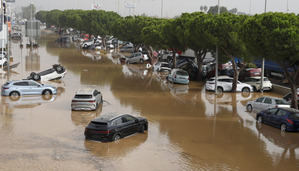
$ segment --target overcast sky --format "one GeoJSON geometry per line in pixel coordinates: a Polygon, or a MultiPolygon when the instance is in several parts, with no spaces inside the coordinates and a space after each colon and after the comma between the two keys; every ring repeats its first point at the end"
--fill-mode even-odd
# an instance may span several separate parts
{"type": "MultiPolygon", "coordinates": [[[[15,5],[19,7],[28,5],[30,2],[34,3],[37,8],[43,10],[62,9],[91,9],[93,3],[99,4],[103,10],[110,10],[118,12],[118,8],[121,15],[129,15],[129,9],[125,7],[131,4],[135,4],[136,9],[131,9],[131,14],[139,15],[144,14],[152,16],[161,16],[161,2],[163,1],[163,17],[171,17],[179,15],[184,12],[192,12],[200,10],[200,6],[205,5],[209,7],[217,4],[218,0],[17,0],[15,5]]],[[[220,0],[220,5],[225,6],[229,9],[237,7],[238,11],[254,14],[264,12],[265,0],[220,0]]],[[[299,0],[267,0],[267,11],[287,12],[287,6],[290,12],[299,13],[299,0]]]]}

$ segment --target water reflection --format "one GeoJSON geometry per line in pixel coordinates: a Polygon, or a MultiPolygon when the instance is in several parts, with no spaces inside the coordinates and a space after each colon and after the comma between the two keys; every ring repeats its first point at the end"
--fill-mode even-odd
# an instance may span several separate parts
{"type": "Polygon", "coordinates": [[[48,96],[43,95],[39,95],[37,96],[20,96],[20,98],[18,99],[14,99],[10,97],[3,97],[1,98],[1,102],[3,106],[7,106],[10,108],[33,108],[42,104],[46,103],[50,103],[56,100],[56,95],[46,95],[48,96]]]}
{"type": "Polygon", "coordinates": [[[92,153],[93,154],[99,157],[119,158],[126,156],[129,153],[133,151],[138,149],[138,147],[146,141],[148,137],[147,133],[140,134],[142,133],[138,133],[133,135],[126,138],[123,138],[117,142],[110,142],[104,143],[93,141],[85,140],[84,144],[86,149],[92,153]]]}
{"type": "Polygon", "coordinates": [[[40,56],[37,51],[34,51],[30,50],[28,55],[26,55],[25,60],[25,70],[28,71],[39,71],[40,69],[40,56]]]}
{"type": "Polygon", "coordinates": [[[98,109],[95,111],[72,111],[71,114],[71,118],[73,123],[77,126],[84,126],[84,127],[88,125],[89,122],[93,119],[97,117],[101,114],[103,106],[104,105],[99,105],[98,109]]]}

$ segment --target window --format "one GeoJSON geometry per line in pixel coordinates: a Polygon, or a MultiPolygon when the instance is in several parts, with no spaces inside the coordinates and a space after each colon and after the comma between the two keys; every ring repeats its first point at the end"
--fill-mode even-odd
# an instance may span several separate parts
{"type": "Polygon", "coordinates": [[[260,98],[259,98],[255,101],[261,103],[264,99],[264,97],[260,98]]]}
{"type": "Polygon", "coordinates": [[[122,124],[123,122],[122,123],[122,118],[118,118],[114,120],[113,120],[111,125],[113,126],[117,126],[122,124]]]}
{"type": "Polygon", "coordinates": [[[128,122],[133,121],[136,119],[134,117],[127,115],[126,115],[122,117],[122,121],[124,122],[128,122]]]}
{"type": "Polygon", "coordinates": [[[268,104],[272,104],[272,100],[269,98],[265,98],[264,103],[268,104]]]}
{"type": "Polygon", "coordinates": [[[40,85],[34,82],[28,82],[29,86],[38,86],[40,85]]]}
{"type": "Polygon", "coordinates": [[[278,99],[275,99],[275,103],[278,104],[286,104],[287,106],[288,102],[285,102],[287,101],[280,99],[282,100],[278,99]]]}
{"type": "Polygon", "coordinates": [[[293,119],[298,120],[299,118],[299,113],[291,113],[289,117],[291,119],[293,119]]]}
{"type": "Polygon", "coordinates": [[[88,99],[92,98],[92,95],[88,95],[80,94],[82,95],[78,94],[74,96],[76,97],[74,98],[83,99],[88,99]]]}
{"type": "Polygon", "coordinates": [[[281,110],[281,109],[275,114],[278,116],[285,116],[288,112],[284,110],[281,110]]]}
{"type": "Polygon", "coordinates": [[[18,83],[14,83],[13,85],[20,86],[28,86],[28,82],[16,82],[18,83]]]}
{"type": "Polygon", "coordinates": [[[276,113],[278,109],[276,108],[272,108],[273,109],[269,109],[267,112],[267,114],[270,114],[271,115],[276,113]]]}

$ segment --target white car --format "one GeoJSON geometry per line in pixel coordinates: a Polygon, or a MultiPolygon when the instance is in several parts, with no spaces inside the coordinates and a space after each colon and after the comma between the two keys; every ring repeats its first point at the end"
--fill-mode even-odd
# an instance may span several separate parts
{"type": "Polygon", "coordinates": [[[67,71],[66,70],[64,67],[58,64],[54,64],[52,68],[49,69],[38,73],[33,72],[26,78],[36,81],[47,81],[56,80],[60,79],[64,77],[67,71]]]}
{"type": "Polygon", "coordinates": [[[7,64],[7,59],[8,58],[4,57],[4,55],[0,54],[0,67],[8,65],[7,64]]]}
{"type": "MultiPolygon", "coordinates": [[[[232,88],[233,78],[228,76],[220,76],[218,77],[217,86],[217,92],[232,91],[232,88]]],[[[248,84],[237,81],[237,87],[236,91],[241,92],[252,92],[253,90],[252,86],[248,84]]],[[[207,81],[205,85],[205,89],[209,91],[215,91],[215,77],[212,77],[207,81]]]]}
{"type": "Polygon", "coordinates": [[[168,63],[166,62],[160,62],[156,63],[153,67],[153,70],[156,71],[160,72],[161,71],[171,71],[171,68],[170,68],[168,63]]]}
{"type": "MultiPolygon", "coordinates": [[[[244,83],[246,83],[252,86],[255,91],[257,91],[261,90],[261,77],[259,76],[255,77],[249,77],[244,80],[244,83]]],[[[264,77],[263,88],[263,90],[270,91],[272,90],[272,84],[270,80],[266,77],[264,77]]]]}
{"type": "Polygon", "coordinates": [[[258,112],[264,110],[271,108],[280,107],[286,107],[290,108],[290,104],[285,100],[280,98],[270,97],[264,96],[266,97],[261,97],[253,101],[249,101],[246,106],[246,108],[248,112],[252,112],[253,110],[258,112]]]}

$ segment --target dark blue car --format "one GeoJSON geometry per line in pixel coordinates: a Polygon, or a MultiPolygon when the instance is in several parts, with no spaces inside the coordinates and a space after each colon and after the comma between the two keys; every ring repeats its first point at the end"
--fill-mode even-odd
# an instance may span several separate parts
{"type": "Polygon", "coordinates": [[[290,108],[271,108],[266,110],[265,110],[258,113],[257,114],[256,118],[258,123],[264,123],[281,129],[281,131],[299,131],[299,110],[297,110],[290,108]]]}

